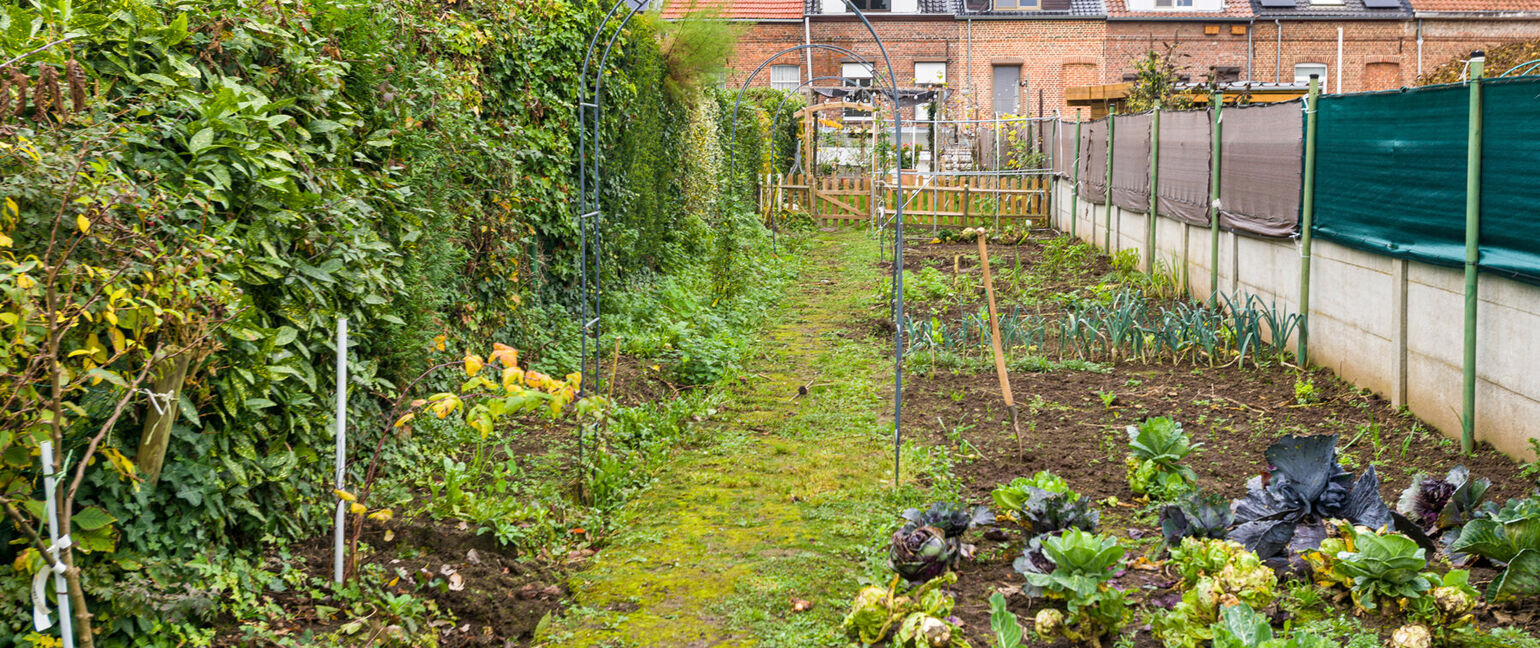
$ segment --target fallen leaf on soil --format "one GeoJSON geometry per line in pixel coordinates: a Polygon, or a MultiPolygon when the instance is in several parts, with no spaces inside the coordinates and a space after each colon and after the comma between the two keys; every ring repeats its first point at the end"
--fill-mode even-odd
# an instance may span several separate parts
{"type": "Polygon", "coordinates": [[[464,579],[462,575],[456,572],[449,575],[449,591],[461,591],[465,588],[464,579]]]}
{"type": "Polygon", "coordinates": [[[467,553],[467,559],[469,563],[474,564],[481,564],[481,560],[478,552],[474,549],[470,549],[467,553]]]}
{"type": "Polygon", "coordinates": [[[388,542],[394,539],[395,535],[393,530],[388,529],[384,532],[383,537],[384,541],[388,542]]]}
{"type": "Polygon", "coordinates": [[[521,588],[518,592],[518,598],[527,600],[537,597],[538,591],[536,584],[532,583],[528,583],[521,588]]]}
{"type": "Polygon", "coordinates": [[[439,573],[446,576],[454,574],[457,570],[448,564],[445,564],[440,567],[439,573]]]}
{"type": "Polygon", "coordinates": [[[562,592],[560,586],[552,584],[546,587],[541,590],[541,595],[548,598],[561,596],[562,592]]]}

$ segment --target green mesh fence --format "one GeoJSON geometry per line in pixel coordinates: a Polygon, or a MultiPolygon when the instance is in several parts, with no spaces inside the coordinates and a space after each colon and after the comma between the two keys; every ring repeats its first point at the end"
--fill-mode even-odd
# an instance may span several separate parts
{"type": "MultiPolygon", "coordinates": [[[[1435,264],[1456,266],[1464,263],[1466,157],[1469,117],[1469,87],[1457,84],[1401,91],[1323,96],[1319,103],[1315,191],[1315,229],[1318,236],[1350,247],[1435,264]]],[[[1530,282],[1540,284],[1540,182],[1540,79],[1528,78],[1516,80],[1490,80],[1484,86],[1481,260],[1482,269],[1530,282]]]]}

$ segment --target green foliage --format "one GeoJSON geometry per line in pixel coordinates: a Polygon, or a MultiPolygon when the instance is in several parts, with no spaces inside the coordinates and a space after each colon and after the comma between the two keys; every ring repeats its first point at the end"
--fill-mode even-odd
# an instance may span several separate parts
{"type": "Polygon", "coordinates": [[[925,303],[936,306],[955,297],[958,293],[946,276],[939,270],[931,266],[927,266],[918,271],[903,270],[903,290],[905,303],[925,303]]]}
{"type": "Polygon", "coordinates": [[[1157,501],[1170,501],[1191,490],[1197,479],[1195,471],[1179,462],[1203,444],[1193,444],[1183,430],[1181,424],[1167,417],[1153,417],[1135,426],[1126,427],[1131,451],[1127,458],[1128,481],[1133,494],[1146,495],[1157,501]]]}
{"type": "Polygon", "coordinates": [[[1170,610],[1154,612],[1151,622],[1155,634],[1171,647],[1194,648],[1210,640],[1218,641],[1215,631],[1223,607],[1239,603],[1259,610],[1268,606],[1277,598],[1277,580],[1272,570],[1262,564],[1258,556],[1236,543],[1224,540],[1185,538],[1180,545],[1171,549],[1171,563],[1182,577],[1182,600],[1170,610]]]}
{"type": "Polygon", "coordinates": [[[1022,630],[1016,615],[1008,610],[1004,595],[996,591],[990,596],[989,601],[991,609],[990,624],[995,637],[995,648],[1022,648],[1022,630]]]}
{"type": "Polygon", "coordinates": [[[1352,594],[1355,605],[1362,609],[1372,611],[1377,610],[1381,600],[1419,599],[1430,587],[1429,579],[1421,573],[1428,566],[1424,550],[1408,537],[1394,533],[1358,532],[1355,539],[1355,551],[1342,553],[1338,555],[1340,572],[1353,579],[1352,594]]]}
{"type": "MultiPolygon", "coordinates": [[[[185,560],[211,546],[309,536],[330,518],[331,377],[327,374],[338,316],[351,323],[349,420],[362,437],[355,460],[390,426],[388,403],[422,369],[425,352],[441,334],[457,349],[503,339],[529,351],[528,365],[557,376],[577,369],[575,200],[578,142],[575,116],[584,48],[604,9],[597,4],[553,0],[444,3],[414,1],[252,4],[225,0],[88,0],[7,6],[0,24],[0,58],[9,59],[69,35],[74,38],[17,63],[24,75],[77,60],[86,78],[91,109],[56,121],[18,123],[0,151],[0,253],[19,262],[43,254],[53,219],[84,217],[97,244],[78,248],[81,265],[135,268],[112,287],[126,289],[111,307],[200,315],[181,322],[222,321],[177,394],[165,468],[153,489],[133,479],[146,404],[133,402],[111,428],[79,489],[85,523],[114,520],[76,534],[78,542],[98,532],[124,560],[185,560]]],[[[694,300],[675,335],[658,335],[660,283],[696,298],[713,284],[738,297],[756,292],[740,277],[764,278],[763,229],[741,208],[716,217],[721,191],[748,197],[765,159],[763,104],[784,95],[765,92],[747,102],[737,135],[738,174],[690,195],[683,174],[707,166],[688,156],[724,157],[720,110],[709,114],[718,129],[686,145],[686,106],[728,102],[718,91],[699,101],[688,89],[709,77],[729,34],[711,24],[660,26],[652,14],[640,14],[616,43],[603,76],[604,121],[586,154],[603,159],[603,176],[583,179],[599,198],[606,333],[670,339],[676,378],[699,383],[727,374],[741,349],[729,340],[761,307],[722,301],[724,314],[702,315],[716,300],[694,300]]],[[[507,543],[522,543],[517,523],[560,508],[560,493],[546,493],[518,511],[501,502],[516,472],[509,467],[502,491],[469,465],[457,513],[482,520],[507,543]]],[[[111,420],[102,400],[116,386],[106,377],[72,417],[60,454],[84,450],[86,427],[111,420]]],[[[114,350],[109,327],[94,319],[62,347],[113,373],[128,368],[124,357],[102,366],[96,348],[114,350]]],[[[105,598],[96,620],[114,642],[143,612],[105,598]]],[[[382,471],[406,476],[419,441],[391,435],[382,471]]],[[[630,488],[623,462],[601,451],[600,486],[615,494],[630,488]]],[[[15,488],[31,500],[40,488],[35,468],[26,468],[15,488]]],[[[92,558],[91,578],[109,582],[122,573],[92,558]]],[[[2,312],[17,311],[31,297],[7,292],[2,312]]],[[[175,341],[164,327],[144,350],[175,341]]],[[[27,272],[0,267],[11,287],[27,272]]],[[[430,377],[430,391],[453,386],[430,377]]],[[[0,542],[16,539],[6,524],[0,542]]]]}
{"type": "Polygon", "coordinates": [[[1276,637],[1266,618],[1259,614],[1245,603],[1224,607],[1222,620],[1215,623],[1211,629],[1213,648],[1331,648],[1338,645],[1327,638],[1308,632],[1297,632],[1285,639],[1276,637]]]}
{"type": "Polygon", "coordinates": [[[1184,110],[1191,107],[1193,101],[1190,95],[1177,88],[1183,68],[1178,67],[1175,60],[1178,56],[1174,47],[1168,46],[1166,51],[1161,52],[1151,49],[1135,62],[1135,78],[1129,90],[1125,104],[1130,112],[1143,112],[1158,108],[1169,110],[1184,110]]]}
{"type": "Polygon", "coordinates": [[[1063,601],[1066,609],[1057,619],[1039,614],[1036,625],[1040,634],[1061,636],[1076,641],[1099,642],[1099,638],[1116,633],[1131,617],[1123,592],[1107,584],[1122,563],[1125,549],[1112,537],[1071,529],[1058,536],[1045,536],[1042,545],[1043,552],[1055,567],[1050,573],[1025,573],[1029,584],[1042,590],[1048,598],[1063,601]]]}
{"type": "Polygon", "coordinates": [[[992,500],[998,514],[1015,514],[1030,497],[1029,487],[1055,493],[1067,494],[1071,491],[1066,481],[1049,471],[1036,472],[1031,478],[1019,477],[1004,485],[997,487],[992,493],[992,500]]]}
{"type": "Polygon", "coordinates": [[[1450,550],[1479,556],[1506,566],[1504,570],[1491,584],[1485,594],[1487,600],[1494,603],[1540,593],[1540,496],[1523,499],[1511,499],[1499,510],[1486,518],[1473,520],[1466,524],[1450,550]]]}
{"type": "Polygon", "coordinates": [[[889,588],[869,586],[858,592],[850,611],[842,621],[841,628],[847,637],[864,645],[874,645],[893,638],[895,648],[964,648],[968,646],[960,629],[948,619],[954,604],[953,597],[942,588],[956,582],[956,573],[947,573],[920,585],[906,593],[898,590],[897,578],[889,588]]]}

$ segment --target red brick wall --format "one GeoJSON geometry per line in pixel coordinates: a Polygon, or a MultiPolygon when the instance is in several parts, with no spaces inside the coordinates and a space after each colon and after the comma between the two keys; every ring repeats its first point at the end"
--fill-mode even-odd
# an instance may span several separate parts
{"type": "MultiPolygon", "coordinates": [[[[1328,65],[1327,92],[1335,91],[1339,73],[1343,92],[1386,89],[1415,84],[1418,71],[1417,21],[1282,21],[1280,26],[1262,18],[1251,24],[1159,21],[1137,22],[1090,20],[974,20],[971,24],[949,18],[873,17],[874,27],[883,39],[901,86],[912,86],[914,61],[946,59],[950,98],[944,111],[951,117],[987,118],[992,115],[993,64],[1021,64],[1027,85],[1018,110],[1037,115],[1040,90],[1044,112],[1073,116],[1074,110],[1063,102],[1064,87],[1121,82],[1145,51],[1171,49],[1190,80],[1201,81],[1213,66],[1238,67],[1243,78],[1267,83],[1292,81],[1296,63],[1322,63],[1328,65]],[[1343,61],[1337,62],[1337,27],[1343,28],[1343,61]],[[1231,33],[1236,24],[1247,25],[1251,36],[1231,33]],[[1204,34],[1206,25],[1217,25],[1219,34],[1204,34]]],[[[1423,69],[1505,42],[1540,39],[1540,20],[1457,20],[1423,20],[1423,69]]],[[[770,53],[805,42],[802,23],[771,23],[749,26],[740,39],[728,83],[733,88],[770,53]]],[[[880,53],[863,24],[850,18],[814,17],[811,26],[812,41],[847,48],[880,64],[880,53]]],[[[804,69],[801,78],[840,74],[841,63],[850,57],[834,52],[813,50],[813,74],[804,69]]],[[[801,51],[779,58],[775,63],[804,65],[805,54],[801,51]]],[[[768,68],[752,85],[769,85],[768,68]]]]}

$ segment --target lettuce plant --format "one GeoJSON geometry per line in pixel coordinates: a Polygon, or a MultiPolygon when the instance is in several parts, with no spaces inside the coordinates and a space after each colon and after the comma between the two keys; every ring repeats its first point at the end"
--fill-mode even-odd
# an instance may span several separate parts
{"type": "Polygon", "coordinates": [[[1393,523],[1391,512],[1378,493],[1379,482],[1372,465],[1356,479],[1338,464],[1335,435],[1309,436],[1290,435],[1276,442],[1265,453],[1270,467],[1268,472],[1249,481],[1247,496],[1233,503],[1236,526],[1227,537],[1254,551],[1263,559],[1277,563],[1320,545],[1327,532],[1326,519],[1340,519],[1375,529],[1387,527],[1393,523]]]}
{"type": "Polygon", "coordinates": [[[1064,601],[1066,609],[1062,614],[1057,610],[1043,610],[1035,620],[1040,634],[1061,636],[1071,640],[1099,645],[1100,638],[1115,632],[1129,621],[1130,614],[1123,593],[1107,584],[1121,564],[1125,551],[1112,537],[1071,529],[1058,536],[1049,535],[1042,539],[1042,551],[1055,566],[1050,573],[1025,573],[1028,584],[1041,590],[1047,597],[1064,601]]]}
{"type": "Polygon", "coordinates": [[[1383,600],[1410,600],[1419,598],[1431,588],[1431,581],[1421,573],[1427,568],[1426,551],[1407,536],[1395,533],[1375,533],[1371,531],[1357,533],[1354,539],[1355,550],[1338,554],[1337,570],[1352,579],[1351,591],[1355,606],[1368,611],[1376,611],[1383,600]]]}
{"type": "Polygon", "coordinates": [[[1411,483],[1401,494],[1397,504],[1397,512],[1414,524],[1425,534],[1439,540],[1440,544],[1447,546],[1457,539],[1463,526],[1471,520],[1485,515],[1481,508],[1491,480],[1470,478],[1468,468],[1457,466],[1441,479],[1420,473],[1414,476],[1411,483]]]}
{"type": "Polygon", "coordinates": [[[1245,604],[1224,607],[1221,620],[1213,624],[1210,630],[1213,648],[1335,648],[1335,644],[1330,640],[1311,633],[1297,633],[1285,639],[1276,637],[1267,619],[1245,604]]]}
{"type": "Polygon", "coordinates": [[[1188,491],[1198,481],[1193,469],[1179,463],[1202,443],[1193,444],[1184,432],[1180,423],[1165,417],[1155,417],[1135,426],[1127,426],[1131,453],[1127,456],[1128,482],[1134,495],[1147,495],[1158,501],[1168,501],[1188,491]]]}
{"type": "Polygon", "coordinates": [[[1225,538],[1234,519],[1229,502],[1218,494],[1206,494],[1196,491],[1183,498],[1179,503],[1163,507],[1159,518],[1162,535],[1168,545],[1173,545],[1188,537],[1201,538],[1225,538]]]}
{"type": "Polygon", "coordinates": [[[1408,601],[1404,608],[1407,619],[1432,629],[1439,645],[1456,645],[1455,636],[1473,625],[1474,619],[1472,614],[1480,594],[1469,585],[1470,572],[1466,570],[1456,569],[1443,574],[1424,574],[1429,580],[1432,589],[1427,595],[1408,601]]]}
{"type": "Polygon", "coordinates": [[[858,592],[850,611],[843,620],[841,627],[847,637],[864,645],[874,645],[892,639],[896,648],[969,648],[962,632],[950,617],[955,600],[942,588],[956,582],[956,574],[948,573],[924,583],[906,594],[899,592],[896,581],[891,588],[869,586],[858,592]]]}
{"type": "Polygon", "coordinates": [[[1032,478],[1021,477],[1015,478],[1009,483],[996,488],[992,493],[992,499],[996,509],[1003,515],[1012,514],[1020,510],[1031,495],[1029,487],[1051,492],[1067,494],[1072,492],[1066,481],[1049,471],[1038,471],[1032,478]]]}
{"type": "Polygon", "coordinates": [[[1169,610],[1155,612],[1151,619],[1152,631],[1170,648],[1197,648],[1214,639],[1213,628],[1225,606],[1240,604],[1252,609],[1262,609],[1272,605],[1278,596],[1276,575],[1253,553],[1236,543],[1224,540],[1185,538],[1179,546],[1171,548],[1171,564],[1182,577],[1181,587],[1183,591],[1181,601],[1169,610]]]}
{"type": "Polygon", "coordinates": [[[1450,550],[1479,556],[1506,568],[1491,584],[1485,592],[1486,600],[1494,603],[1507,601],[1519,597],[1540,594],[1540,497],[1532,497],[1521,500],[1510,499],[1504,507],[1485,518],[1472,520],[1465,525],[1450,550]]]}

